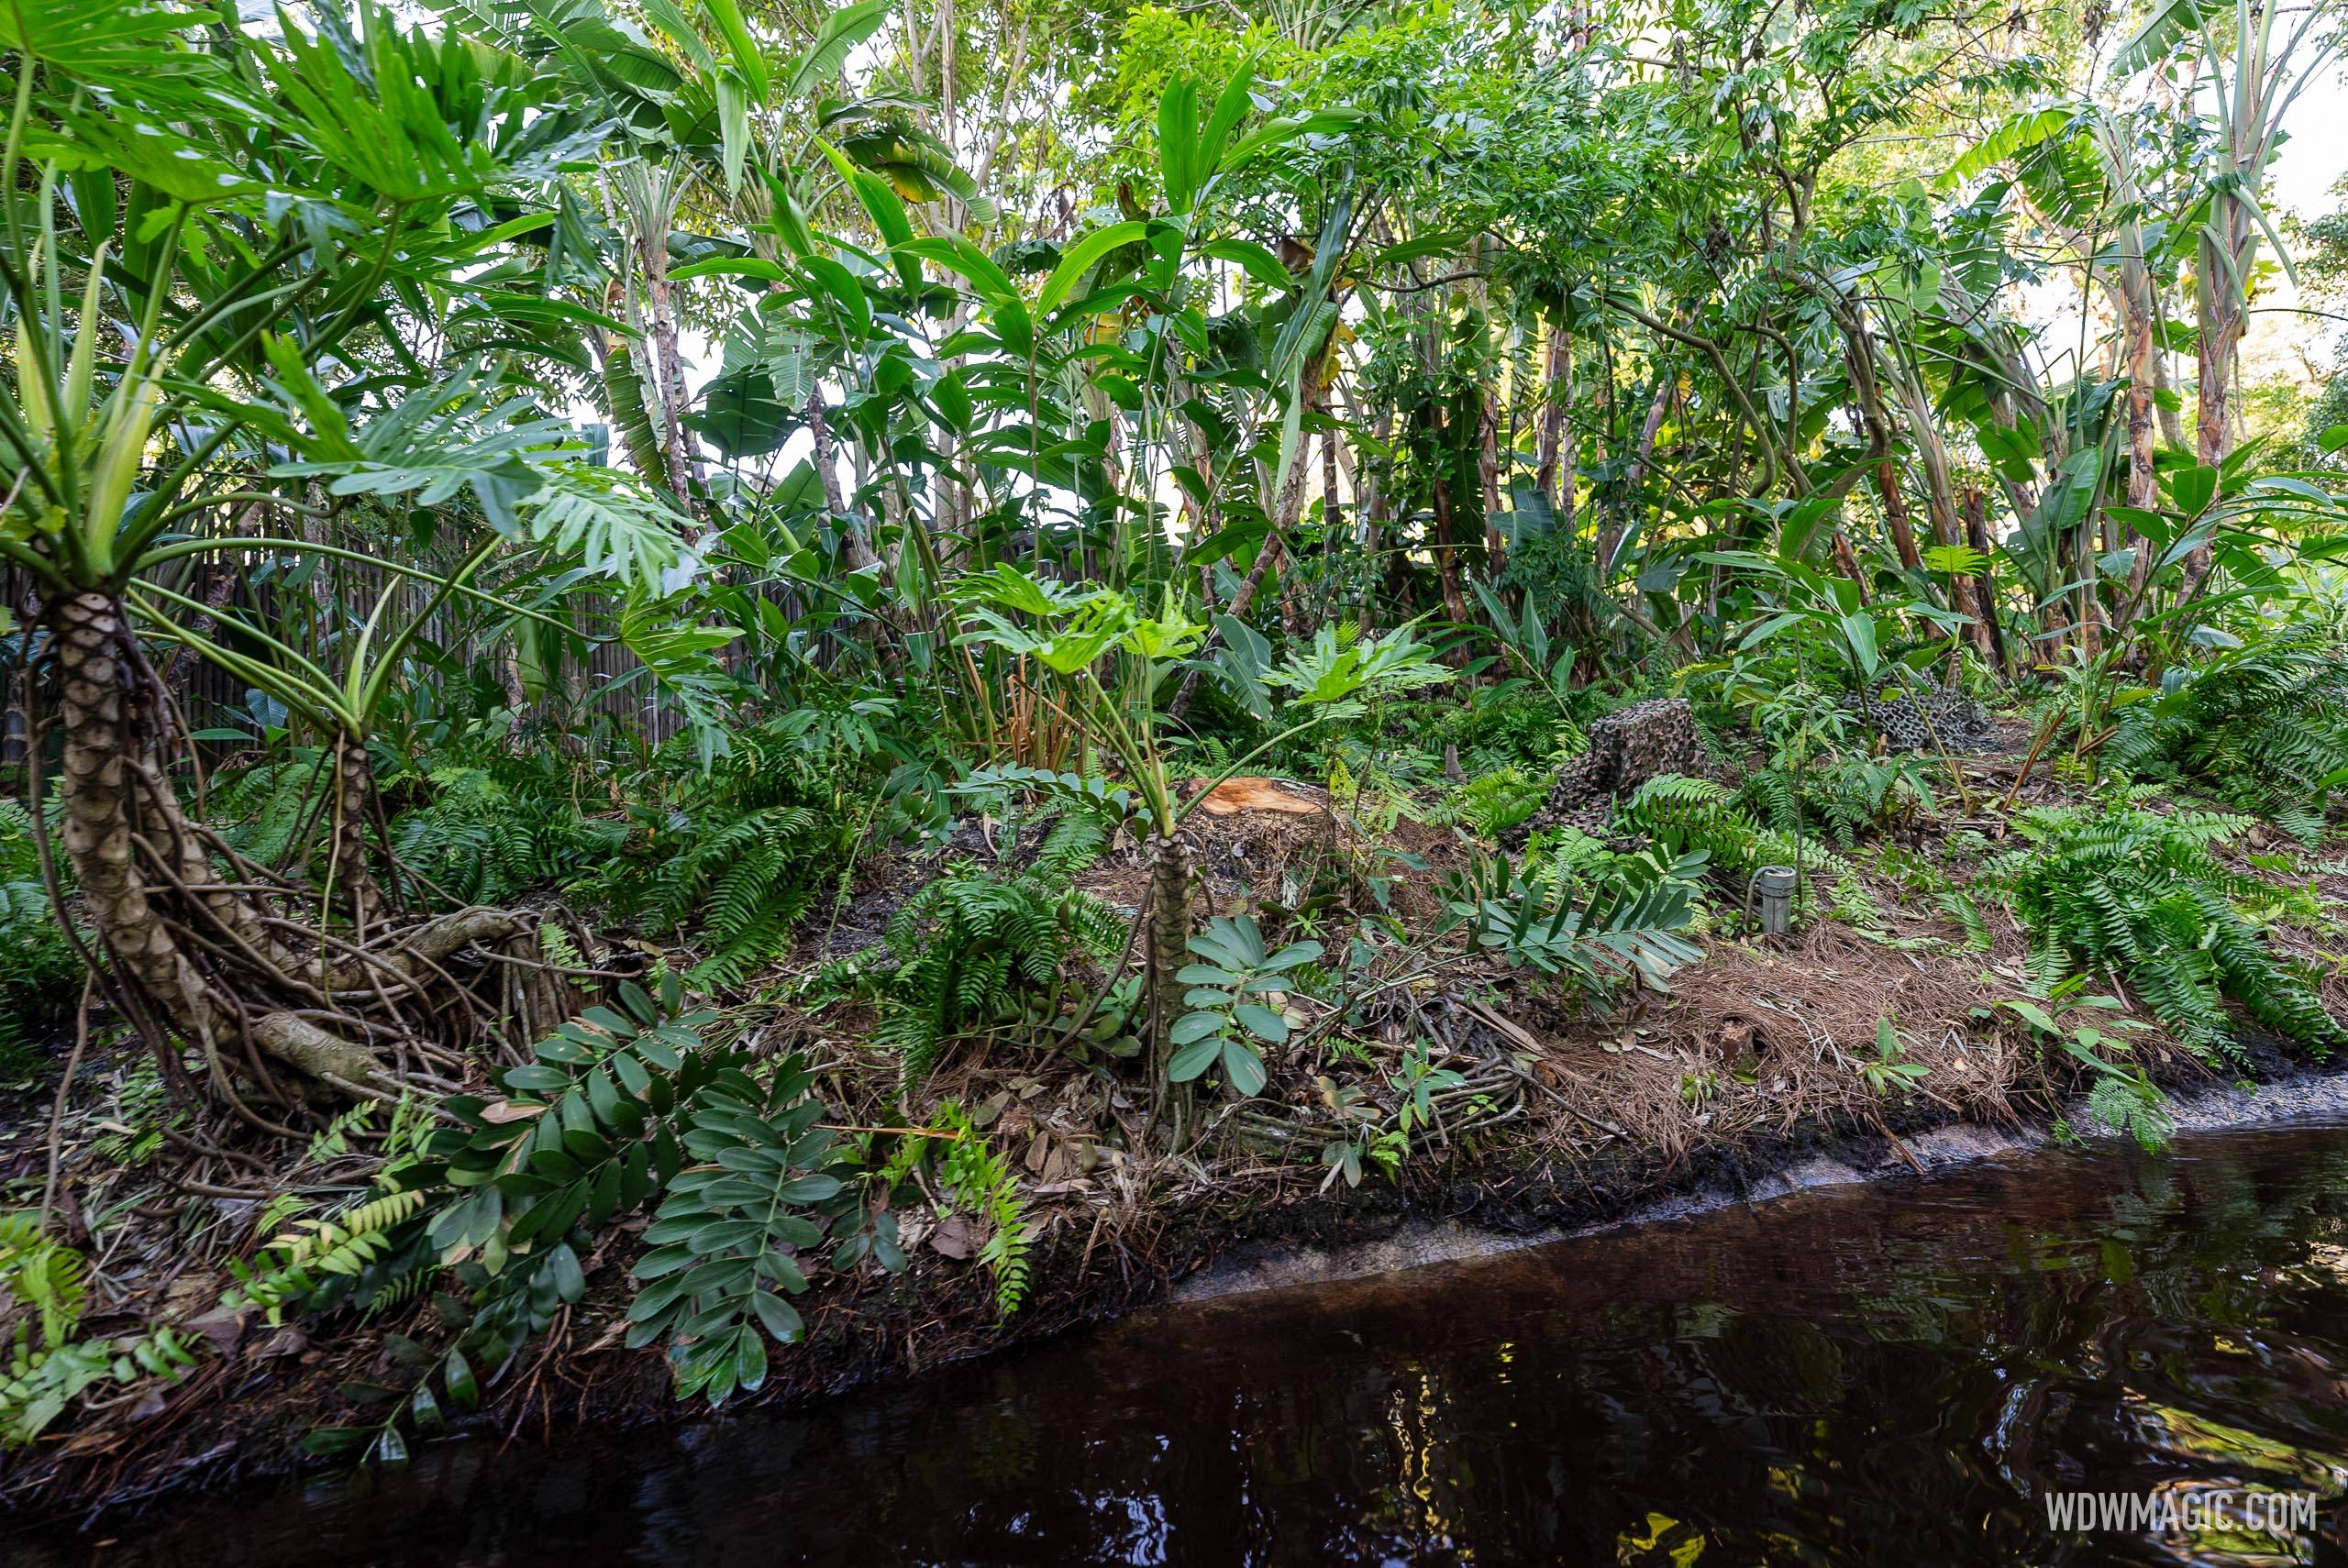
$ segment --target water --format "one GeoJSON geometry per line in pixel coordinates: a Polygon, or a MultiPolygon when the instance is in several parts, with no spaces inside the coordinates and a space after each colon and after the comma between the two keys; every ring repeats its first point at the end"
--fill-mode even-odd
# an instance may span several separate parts
{"type": "Polygon", "coordinates": [[[2001,1563],[2348,1562],[2348,1126],[2187,1139],[2169,1156],[2035,1154],[1900,1188],[1839,1189],[1495,1259],[1173,1310],[796,1417],[755,1415],[666,1434],[524,1447],[458,1442],[432,1448],[368,1496],[334,1481],[116,1526],[108,1547],[18,1544],[27,1562],[563,1564],[1002,1563],[2001,1563]],[[2049,1533],[2047,1489],[2177,1493],[2222,1488],[2320,1493],[2318,1530],[2282,1538],[2218,1531],[2049,1533]]]}

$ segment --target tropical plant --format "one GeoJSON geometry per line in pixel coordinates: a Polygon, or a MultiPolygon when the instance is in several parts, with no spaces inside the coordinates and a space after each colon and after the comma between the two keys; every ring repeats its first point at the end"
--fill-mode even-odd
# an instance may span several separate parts
{"type": "Polygon", "coordinates": [[[2348,1032],[2328,1013],[2306,980],[2271,953],[2257,928],[2235,910],[2232,900],[2252,895],[2265,886],[2230,868],[2213,851],[2251,825],[2246,817],[2180,810],[2163,814],[2123,794],[2089,807],[2037,808],[2021,813],[2014,823],[2026,846],[1994,860],[1987,870],[2031,935],[2031,970],[2044,988],[2076,974],[2105,974],[2123,980],[2183,1043],[2206,1056],[2243,1059],[2227,1003],[2236,1004],[2256,1023],[2325,1054],[2348,1038],[2348,1032]]]}
{"type": "Polygon", "coordinates": [[[2218,650],[2198,667],[2168,670],[2159,696],[2124,708],[2105,755],[2138,778],[2188,780],[2231,807],[2259,813],[2311,845],[2328,827],[2329,790],[2348,772],[2348,665],[2340,647],[2312,629],[2290,630],[2236,649],[2218,650]]]}
{"type": "Polygon", "coordinates": [[[1510,963],[1561,978],[1589,1003],[1607,1006],[1622,983],[1639,982],[1664,990],[1670,973],[1700,956],[1700,950],[1677,934],[1690,922],[1694,888],[1705,870],[1707,856],[1699,849],[1667,861],[1648,854],[1615,858],[1602,876],[1585,886],[1578,877],[1535,884],[1503,857],[1481,859],[1445,889],[1445,907],[1479,946],[1495,952],[1510,963]]]}
{"type": "Polygon", "coordinates": [[[903,1054],[903,1082],[915,1088],[930,1075],[946,1045],[958,1037],[997,1028],[1056,1020],[1073,960],[1104,958],[1123,948],[1128,923],[1099,899],[1069,886],[1069,878],[1098,847],[1078,836],[1048,847],[1029,868],[1005,875],[969,862],[951,864],[904,902],[892,918],[884,938],[896,965],[883,983],[879,1042],[903,1054]]]}
{"type": "Polygon", "coordinates": [[[90,1389],[103,1384],[131,1385],[149,1377],[175,1380],[194,1364],[195,1355],[186,1340],[167,1326],[112,1338],[84,1339],[77,1333],[88,1304],[87,1264],[79,1253],[44,1234],[36,1214],[0,1212],[0,1283],[8,1299],[0,1311],[0,1330],[15,1317],[6,1367],[0,1367],[0,1447],[28,1446],[90,1389]]]}
{"type": "Polygon", "coordinates": [[[1260,1093],[1268,1078],[1261,1048],[1287,1043],[1291,1027],[1280,1002],[1295,982],[1289,973],[1323,956],[1321,943],[1307,939],[1269,953],[1253,916],[1215,917],[1188,943],[1195,961],[1181,967],[1175,978],[1187,988],[1182,1000],[1191,1010],[1175,1021],[1171,1038],[1176,1048],[1168,1071],[1175,1082],[1188,1082],[1213,1070],[1231,1091],[1244,1098],[1260,1093]]]}

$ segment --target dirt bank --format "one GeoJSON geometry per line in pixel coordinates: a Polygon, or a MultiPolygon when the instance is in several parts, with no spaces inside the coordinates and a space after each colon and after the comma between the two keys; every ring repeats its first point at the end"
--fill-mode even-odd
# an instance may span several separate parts
{"type": "MultiPolygon", "coordinates": [[[[1651,1197],[1608,1219],[1523,1231],[1500,1230],[1467,1218],[1407,1217],[1385,1235],[1335,1245],[1249,1243],[1235,1247],[1209,1266],[1171,1286],[1168,1300],[1180,1304],[1362,1277],[1505,1253],[1744,1205],[1759,1205],[1816,1187],[1908,1179],[2050,1143],[2049,1123],[2032,1121],[1994,1126],[1952,1121],[1892,1142],[1862,1134],[1821,1142],[1842,1145],[1837,1153],[1820,1150],[1788,1165],[1651,1197]]],[[[2187,1091],[2173,1100],[2179,1132],[2213,1132],[2286,1122],[2348,1120],[2348,1069],[2305,1067],[2263,1084],[2207,1084],[2187,1091]]],[[[2064,1124],[2085,1131],[2087,1142],[2111,1142],[2121,1135],[2096,1126],[2082,1099],[2068,1108],[2064,1124]]]]}
{"type": "MultiPolygon", "coordinates": [[[[1322,1191],[1296,1183],[1196,1189],[1086,1234],[1054,1226],[1038,1246],[1028,1305],[1008,1321],[994,1319],[976,1273],[918,1273],[817,1293],[806,1344],[778,1361],[767,1389],[727,1408],[805,1405],[884,1380],[903,1379],[1152,1307],[1312,1285],[1501,1252],[1773,1198],[1828,1183],[1911,1180],[1936,1169],[2048,1142],[2052,1126],[2089,1127],[2082,1107],[2021,1092],[1994,1121],[1967,1120],[1918,1096],[1858,1123],[1830,1108],[1722,1143],[1675,1151],[1616,1139],[1566,1154],[1511,1142],[1387,1182],[1322,1191]]],[[[8,1486],[18,1522],[123,1520],[193,1490],[234,1491],[319,1467],[300,1452],[305,1433],[351,1415],[338,1389],[381,1364],[379,1331],[312,1339],[288,1328],[225,1350],[147,1422],[68,1437],[17,1472],[8,1486]]],[[[672,1428],[725,1418],[673,1401],[658,1355],[619,1349],[615,1327],[626,1298],[625,1249],[594,1261],[588,1303],[477,1416],[449,1428],[530,1441],[577,1430],[672,1428]]],[[[2348,1115],[2348,1075],[2267,1054],[2259,1087],[2221,1084],[2199,1073],[2176,1087],[2178,1127],[2194,1131],[2348,1115]]]]}

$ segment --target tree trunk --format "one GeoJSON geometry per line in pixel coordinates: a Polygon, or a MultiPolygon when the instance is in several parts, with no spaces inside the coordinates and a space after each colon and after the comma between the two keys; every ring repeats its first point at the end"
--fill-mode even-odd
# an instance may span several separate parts
{"type": "Polygon", "coordinates": [[[821,388],[811,393],[804,412],[813,444],[812,460],[823,487],[827,508],[843,535],[843,552],[852,571],[864,571],[879,563],[860,513],[850,511],[844,499],[837,469],[836,448],[831,435],[821,388]]]}
{"type": "Polygon", "coordinates": [[[1190,1099],[1188,1086],[1172,1083],[1168,1073],[1174,1049],[1170,1037],[1175,1021],[1181,1016],[1182,986],[1175,977],[1187,963],[1191,928],[1190,889],[1191,867],[1190,850],[1177,835],[1157,838],[1151,862],[1147,994],[1154,1087],[1174,1131],[1174,1147],[1181,1147],[1190,1099]]]}
{"type": "Polygon", "coordinates": [[[1960,507],[1970,547],[1984,559],[1976,591],[1979,613],[1997,668],[2011,673],[2010,655],[1997,607],[1991,543],[1988,534],[1986,492],[1977,487],[1968,487],[1961,493],[1960,507]]]}
{"type": "Polygon", "coordinates": [[[392,911],[373,874],[367,853],[367,837],[382,819],[371,757],[362,739],[340,734],[334,745],[335,787],[332,859],[332,873],[361,943],[370,931],[382,925],[392,911]]]}
{"type": "Polygon", "coordinates": [[[1550,499],[1561,516],[1570,522],[1573,504],[1571,475],[1566,474],[1560,490],[1566,417],[1570,397],[1573,370],[1571,338],[1562,326],[1552,326],[1546,349],[1545,397],[1538,427],[1536,484],[1541,493],[1550,499]]]}
{"type": "MultiPolygon", "coordinates": [[[[2158,496],[2155,464],[2155,305],[2149,277],[2139,266],[2131,282],[2121,293],[2127,357],[2127,430],[2129,448],[2128,505],[2148,511],[2157,509],[2158,496]]],[[[2150,542],[2132,525],[2127,536],[2134,550],[2127,585],[2129,605],[2140,605],[2148,579],[2154,552],[2150,542]]]]}
{"type": "Polygon", "coordinates": [[[1489,385],[1480,399],[1478,424],[1478,476],[1487,560],[1486,578],[1496,591],[1505,569],[1506,546],[1497,522],[1501,510],[1500,457],[1498,426],[1499,401],[1489,385]]]}
{"type": "Polygon", "coordinates": [[[670,486],[681,502],[698,510],[695,463],[681,424],[685,393],[677,318],[668,271],[667,233],[638,236],[637,246],[649,315],[654,354],[653,381],[660,417],[658,432],[670,486]]]}
{"type": "Polygon", "coordinates": [[[1448,477],[1438,471],[1433,480],[1433,505],[1435,536],[1434,542],[1440,590],[1448,617],[1456,624],[1467,624],[1468,614],[1460,582],[1456,555],[1456,519],[1448,477]]]}
{"type": "MultiPolygon", "coordinates": [[[[221,943],[234,946],[256,941],[260,922],[240,895],[218,888],[194,827],[183,819],[154,751],[160,729],[152,704],[131,665],[129,635],[119,604],[101,593],[83,593],[56,601],[48,611],[61,679],[63,843],[97,936],[123,979],[164,1026],[199,1044],[216,1069],[226,1042],[244,1032],[257,1046],[295,1070],[347,1093],[380,1093],[384,1078],[377,1057],[287,1010],[250,1010],[231,1005],[197,967],[165,911],[173,902],[202,906],[221,943]],[[142,848],[157,865],[141,866],[142,848]]],[[[248,955],[256,965],[276,962],[280,955],[263,946],[248,955]]]]}

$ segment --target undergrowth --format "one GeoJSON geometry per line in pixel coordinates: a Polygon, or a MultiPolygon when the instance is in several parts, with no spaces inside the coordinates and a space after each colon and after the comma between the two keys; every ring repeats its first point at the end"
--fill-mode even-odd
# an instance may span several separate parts
{"type": "Polygon", "coordinates": [[[2235,1003],[2255,1022],[2325,1055],[2348,1038],[2303,977],[2272,954],[2259,932],[2235,907],[2236,901],[2267,895],[2265,884],[2231,870],[2212,851],[2250,827],[2245,816],[2179,810],[2165,815],[2146,808],[2141,789],[2091,805],[2040,808],[2021,812],[2013,825],[2027,845],[1990,862],[1986,882],[2005,891],[2016,916],[2030,933],[2032,977],[2046,988],[2075,974],[2110,975],[2125,981],[2182,1043],[2207,1057],[2244,1059],[2226,1003],[2235,1003]]]}
{"type": "Polygon", "coordinates": [[[1106,835],[1096,817],[1072,813],[1055,821],[1031,866],[1009,871],[957,860],[905,901],[890,922],[884,942],[895,966],[881,982],[881,1020],[876,1038],[902,1054],[902,1073],[908,1088],[925,1080],[950,1039],[992,1026],[1056,1016],[1066,968],[1073,959],[1106,957],[1124,944],[1127,922],[1102,901],[1070,886],[1071,878],[1098,856],[1106,835]]]}

